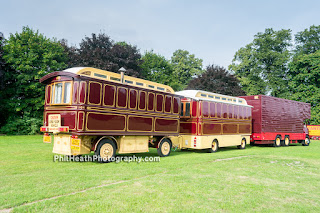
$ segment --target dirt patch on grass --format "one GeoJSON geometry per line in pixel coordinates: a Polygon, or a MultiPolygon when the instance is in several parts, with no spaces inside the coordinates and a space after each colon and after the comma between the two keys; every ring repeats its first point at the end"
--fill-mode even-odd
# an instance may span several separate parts
{"type": "Polygon", "coordinates": [[[210,162],[215,162],[226,161],[238,159],[252,157],[250,156],[240,156],[236,157],[224,158],[214,160],[210,162]]]}

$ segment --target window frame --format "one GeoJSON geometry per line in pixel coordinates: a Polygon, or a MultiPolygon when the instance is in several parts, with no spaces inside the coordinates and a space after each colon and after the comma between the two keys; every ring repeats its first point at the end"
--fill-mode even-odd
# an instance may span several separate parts
{"type": "Polygon", "coordinates": [[[72,104],[73,94],[74,82],[72,81],[58,81],[60,82],[55,82],[47,86],[51,86],[51,92],[50,97],[51,99],[49,105],[70,105],[72,104]],[[54,103],[55,101],[55,89],[56,89],[55,85],[61,83],[62,83],[62,88],[61,99],[61,103],[54,103]],[[70,83],[70,99],[68,103],[64,103],[65,84],[66,83],[70,83]]]}
{"type": "Polygon", "coordinates": [[[187,101],[188,102],[181,102],[180,106],[181,110],[180,115],[181,118],[191,118],[192,112],[192,103],[187,101]],[[189,115],[186,115],[187,109],[187,103],[189,106],[189,115]]]}

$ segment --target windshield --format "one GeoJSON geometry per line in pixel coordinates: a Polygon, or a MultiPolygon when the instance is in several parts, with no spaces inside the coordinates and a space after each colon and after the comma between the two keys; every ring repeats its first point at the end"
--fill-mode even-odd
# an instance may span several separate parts
{"type": "Polygon", "coordinates": [[[52,103],[55,104],[70,104],[71,100],[71,82],[61,82],[57,83],[54,83],[52,87],[52,103]]]}

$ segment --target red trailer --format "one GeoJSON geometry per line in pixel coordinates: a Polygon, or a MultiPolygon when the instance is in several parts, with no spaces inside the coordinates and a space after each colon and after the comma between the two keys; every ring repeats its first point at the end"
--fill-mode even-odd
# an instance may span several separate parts
{"type": "Polygon", "coordinates": [[[241,96],[246,100],[249,105],[253,106],[252,113],[252,134],[250,139],[251,145],[258,144],[272,144],[276,147],[282,145],[287,146],[291,143],[301,143],[304,145],[308,146],[310,142],[307,128],[304,124],[305,119],[310,119],[310,104],[301,102],[284,99],[263,95],[255,95],[253,96],[241,96]]]}

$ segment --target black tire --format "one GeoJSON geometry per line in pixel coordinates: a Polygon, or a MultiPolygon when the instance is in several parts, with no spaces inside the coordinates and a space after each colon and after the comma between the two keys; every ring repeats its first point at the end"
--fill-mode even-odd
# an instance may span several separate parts
{"type": "Polygon", "coordinates": [[[217,140],[215,140],[217,139],[213,140],[211,147],[211,148],[208,149],[209,154],[210,153],[214,153],[217,152],[219,148],[219,144],[217,140]]]}
{"type": "Polygon", "coordinates": [[[242,138],[241,143],[241,145],[238,145],[237,148],[240,149],[245,149],[246,147],[246,139],[244,138],[242,138]]]}
{"type": "Polygon", "coordinates": [[[283,141],[283,146],[289,146],[290,142],[290,140],[288,136],[285,136],[284,143],[283,141]]]}
{"type": "Polygon", "coordinates": [[[281,143],[281,139],[280,136],[277,136],[274,141],[274,142],[273,146],[276,147],[280,147],[281,143]]]}
{"type": "Polygon", "coordinates": [[[105,163],[111,162],[113,161],[116,154],[116,147],[115,142],[109,139],[102,139],[104,140],[100,141],[95,151],[95,154],[98,158],[98,162],[105,163]]]}
{"type": "Polygon", "coordinates": [[[303,142],[302,143],[303,146],[309,146],[311,141],[310,140],[308,136],[307,136],[303,142]]]}
{"type": "Polygon", "coordinates": [[[167,138],[163,138],[160,142],[158,148],[157,147],[157,152],[160,157],[166,157],[170,155],[172,146],[172,142],[167,138]]]}

